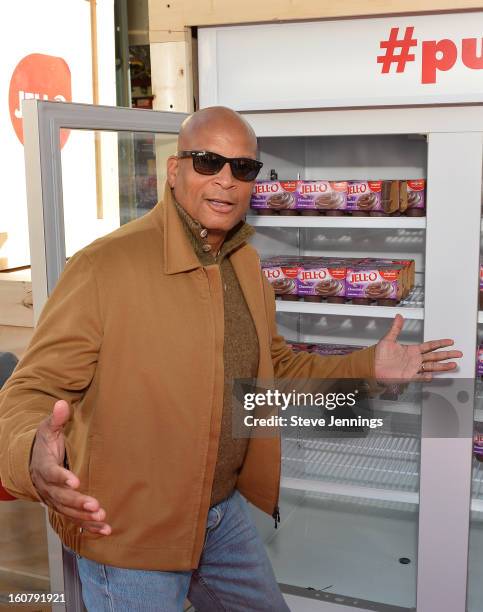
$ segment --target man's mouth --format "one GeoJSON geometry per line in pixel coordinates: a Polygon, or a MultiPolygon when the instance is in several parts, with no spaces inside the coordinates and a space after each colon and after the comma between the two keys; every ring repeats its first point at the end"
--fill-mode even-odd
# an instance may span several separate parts
{"type": "Polygon", "coordinates": [[[227,213],[232,211],[235,204],[229,201],[218,199],[208,199],[207,197],[207,201],[211,208],[216,211],[222,213],[227,213]]]}

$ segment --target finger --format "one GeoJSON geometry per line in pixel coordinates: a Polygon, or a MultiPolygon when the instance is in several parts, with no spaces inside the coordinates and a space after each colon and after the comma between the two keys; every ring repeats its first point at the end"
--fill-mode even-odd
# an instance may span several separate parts
{"type": "Polygon", "coordinates": [[[458,358],[462,357],[461,351],[440,351],[438,352],[434,352],[427,355],[424,360],[425,363],[432,362],[442,361],[444,360],[458,358]]]}
{"type": "Polygon", "coordinates": [[[104,535],[109,535],[112,533],[112,529],[110,525],[105,524],[99,527],[97,523],[91,523],[87,521],[83,521],[80,525],[83,529],[92,533],[98,533],[104,535]]]}
{"type": "Polygon", "coordinates": [[[101,528],[107,524],[105,522],[106,514],[105,510],[101,508],[98,512],[92,513],[79,510],[68,505],[65,505],[61,503],[56,503],[53,507],[59,512],[70,518],[75,519],[79,521],[86,521],[97,524],[101,528]]]}
{"type": "Polygon", "coordinates": [[[43,480],[47,483],[60,486],[62,485],[66,485],[72,488],[76,488],[79,486],[80,482],[77,476],[72,471],[60,466],[53,461],[48,461],[38,470],[43,480]]]}
{"type": "Polygon", "coordinates": [[[77,510],[92,515],[96,513],[95,520],[103,520],[105,516],[97,516],[98,513],[105,513],[105,511],[101,508],[99,503],[95,498],[81,494],[77,492],[73,491],[66,487],[50,487],[47,491],[48,495],[53,499],[55,504],[61,504],[77,510]]]}
{"type": "Polygon", "coordinates": [[[50,433],[54,433],[56,434],[63,431],[64,425],[69,421],[70,415],[70,411],[69,404],[64,400],[58,400],[54,405],[53,410],[51,415],[46,419],[45,424],[50,433]]]}
{"type": "Polygon", "coordinates": [[[446,347],[454,345],[454,340],[450,339],[439,339],[425,342],[419,345],[420,352],[423,354],[437,349],[446,347]]]}
{"type": "MultiPolygon", "coordinates": [[[[431,372],[446,371],[452,370],[456,369],[457,365],[455,362],[450,362],[448,363],[433,363],[429,366],[431,372]]],[[[425,371],[428,371],[428,365],[427,367],[425,363],[425,371]]]]}
{"type": "Polygon", "coordinates": [[[403,317],[399,314],[396,314],[395,318],[389,331],[384,337],[384,339],[394,342],[396,341],[403,327],[404,321],[403,317]]]}
{"type": "Polygon", "coordinates": [[[82,528],[82,530],[88,531],[92,533],[100,534],[105,535],[110,535],[112,532],[112,528],[109,524],[102,522],[95,521],[83,520],[73,517],[69,517],[69,521],[77,525],[82,528]]]}
{"type": "Polygon", "coordinates": [[[112,531],[111,526],[105,523],[102,524],[97,522],[79,520],[74,518],[70,518],[70,521],[75,524],[82,528],[83,531],[87,531],[94,534],[110,535],[112,531]]]}

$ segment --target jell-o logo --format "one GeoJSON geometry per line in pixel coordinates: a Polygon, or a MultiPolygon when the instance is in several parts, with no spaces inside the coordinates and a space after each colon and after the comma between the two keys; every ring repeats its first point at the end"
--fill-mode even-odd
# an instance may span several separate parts
{"type": "Polygon", "coordinates": [[[371,282],[376,280],[377,278],[377,273],[375,272],[358,272],[356,273],[352,273],[350,277],[350,281],[351,283],[362,282],[371,282]]]}

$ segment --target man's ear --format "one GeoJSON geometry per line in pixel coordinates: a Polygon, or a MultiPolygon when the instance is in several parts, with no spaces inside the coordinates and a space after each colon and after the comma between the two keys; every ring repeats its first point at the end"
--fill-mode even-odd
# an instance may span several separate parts
{"type": "Polygon", "coordinates": [[[167,180],[170,187],[174,188],[176,180],[178,168],[178,158],[175,156],[170,156],[167,161],[167,180]]]}

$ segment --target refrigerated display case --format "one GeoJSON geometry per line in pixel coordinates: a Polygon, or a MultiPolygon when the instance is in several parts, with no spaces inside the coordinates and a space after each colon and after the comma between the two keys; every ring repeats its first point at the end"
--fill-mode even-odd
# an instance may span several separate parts
{"type": "MultiPolygon", "coordinates": [[[[258,232],[254,243],[264,257],[275,253],[328,256],[414,258],[416,262],[416,289],[399,307],[277,301],[279,324],[285,336],[296,341],[372,344],[383,335],[396,311],[407,319],[402,341],[417,342],[437,337],[453,337],[466,355],[455,377],[438,394],[454,406],[458,432],[451,420],[438,423],[438,402],[424,397],[432,388],[424,388],[425,393],[404,395],[395,403],[377,401],[374,409],[412,415],[413,430],[346,441],[283,440],[282,500],[287,498],[288,513],[282,510],[282,528],[275,533],[266,533],[267,547],[278,578],[292,596],[303,596],[341,605],[350,605],[366,609],[430,610],[465,610],[468,514],[471,456],[469,437],[470,406],[452,401],[462,393],[471,393],[474,371],[476,304],[475,286],[480,203],[479,196],[481,134],[475,130],[482,120],[468,117],[459,108],[407,109],[246,114],[260,138],[260,159],[283,179],[330,180],[427,178],[428,216],[420,218],[288,217],[250,217],[258,232]],[[464,186],[457,199],[465,205],[456,212],[450,183],[464,186]],[[467,284],[453,292],[448,285],[455,278],[467,284]],[[451,596],[444,592],[444,575],[451,581],[451,596]]],[[[468,609],[478,611],[479,589],[469,593],[468,609]]],[[[471,508],[478,514],[480,500],[474,495],[471,508]]],[[[305,609],[300,599],[294,609],[305,609]]]]}
{"type": "MultiPolygon", "coordinates": [[[[259,137],[260,156],[265,170],[276,169],[280,177],[330,180],[420,178],[427,179],[427,216],[423,218],[267,217],[248,215],[258,232],[253,242],[262,256],[277,254],[397,257],[416,259],[417,289],[398,307],[277,301],[279,330],[290,340],[336,342],[358,345],[375,343],[387,330],[396,311],[407,319],[401,341],[417,343],[432,338],[452,336],[464,355],[456,375],[440,377],[445,385],[408,391],[398,402],[379,399],[373,409],[398,416],[401,435],[380,433],[357,439],[306,440],[300,435],[284,438],[281,498],[281,523],[276,531],[271,520],[255,511],[255,518],[291,610],[404,610],[461,612],[465,610],[471,485],[473,409],[474,365],[477,331],[477,286],[480,228],[483,108],[477,105],[467,107],[375,109],[253,113],[245,115],[259,137]]],[[[69,253],[63,212],[69,187],[61,181],[68,176],[68,158],[63,159],[56,137],[60,129],[109,132],[122,139],[134,133],[164,134],[156,151],[158,194],[162,188],[162,164],[175,145],[175,135],[184,116],[180,114],[30,101],[25,104],[26,152],[34,302],[36,316],[54,285],[69,253]]],[[[469,611],[477,612],[479,595],[480,582],[469,596],[469,611]]],[[[476,487],[471,504],[477,521],[483,498],[476,487]]],[[[60,583],[70,580],[72,568],[66,558],[64,577],[58,564],[56,570],[60,583]]],[[[101,222],[97,227],[100,236],[106,231],[101,222]]]]}

